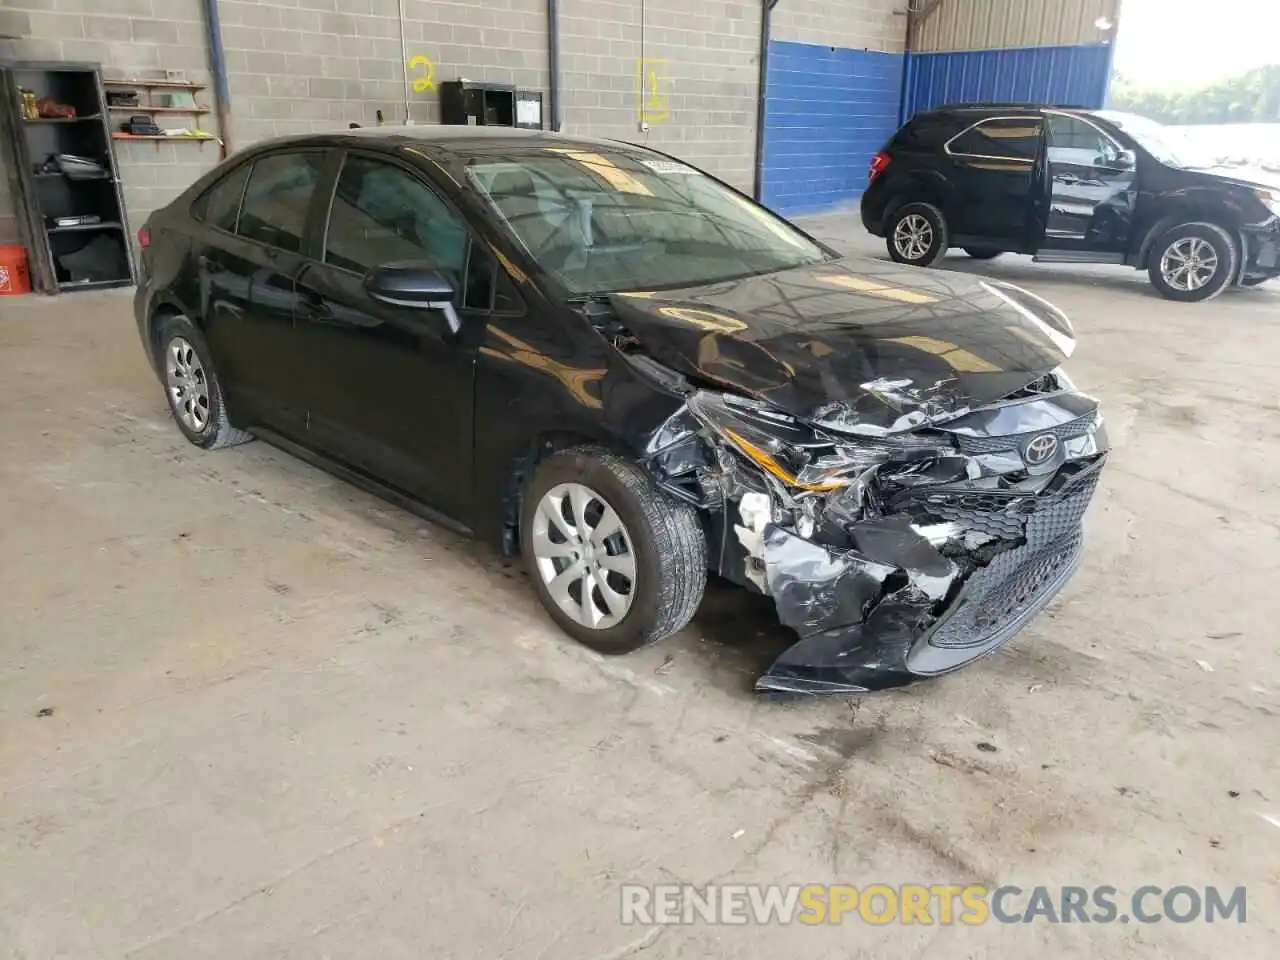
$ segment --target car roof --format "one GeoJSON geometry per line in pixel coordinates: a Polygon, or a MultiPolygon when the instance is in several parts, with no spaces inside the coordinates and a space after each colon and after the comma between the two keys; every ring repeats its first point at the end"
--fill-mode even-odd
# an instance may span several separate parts
{"type": "Polygon", "coordinates": [[[570,136],[543,130],[529,130],[509,127],[426,124],[409,126],[364,127],[275,138],[254,143],[254,152],[286,146],[309,146],[376,145],[390,150],[421,145],[466,156],[498,156],[553,146],[594,150],[609,149],[617,151],[653,152],[642,145],[619,141],[570,136]]]}
{"type": "Polygon", "coordinates": [[[1074,105],[1016,102],[958,103],[942,105],[923,112],[931,112],[966,113],[971,114],[1015,111],[1032,113],[1049,110],[1071,113],[1091,113],[1093,108],[1074,105]]]}

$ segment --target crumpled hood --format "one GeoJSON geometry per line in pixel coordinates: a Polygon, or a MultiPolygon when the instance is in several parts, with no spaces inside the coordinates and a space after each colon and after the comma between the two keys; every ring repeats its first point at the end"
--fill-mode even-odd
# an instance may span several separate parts
{"type": "Polygon", "coordinates": [[[1058,366],[1074,349],[1074,333],[1065,315],[1041,299],[1015,286],[953,273],[900,268],[863,258],[847,258],[767,275],[671,291],[614,294],[609,297],[622,322],[653,358],[691,377],[763,400],[796,416],[869,432],[907,429],[999,400],[1058,366]]]}

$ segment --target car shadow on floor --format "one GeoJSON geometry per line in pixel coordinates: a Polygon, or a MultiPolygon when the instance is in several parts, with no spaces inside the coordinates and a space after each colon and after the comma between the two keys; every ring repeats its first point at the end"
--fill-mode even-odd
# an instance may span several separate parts
{"type": "MultiPolygon", "coordinates": [[[[690,677],[686,664],[695,664],[692,679],[697,685],[708,684],[734,697],[753,697],[755,681],[785,649],[798,641],[798,636],[779,622],[772,600],[714,575],[709,575],[703,599],[691,622],[677,634],[639,652],[608,658],[638,672],[654,671],[660,676],[678,661],[685,676],[690,677]]],[[[521,556],[507,556],[490,544],[461,536],[336,478],[334,484],[315,489],[316,498],[332,497],[320,505],[322,514],[338,511],[391,535],[396,547],[407,547],[412,561],[417,561],[425,545],[437,545],[432,556],[446,554],[469,569],[470,581],[491,607],[510,611],[545,630],[563,644],[576,645],[570,637],[562,633],[540,605],[521,556]]],[[[278,468],[305,471],[313,469],[284,451],[267,445],[278,468]]],[[[430,568],[423,566],[423,576],[430,576],[430,568]]]]}

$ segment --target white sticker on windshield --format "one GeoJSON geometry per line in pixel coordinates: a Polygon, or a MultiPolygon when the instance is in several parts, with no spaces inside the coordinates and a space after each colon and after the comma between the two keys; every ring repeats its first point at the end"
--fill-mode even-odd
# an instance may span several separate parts
{"type": "Polygon", "coordinates": [[[693,168],[672,160],[652,160],[647,159],[639,161],[646,167],[661,175],[681,174],[686,175],[700,175],[700,172],[693,168]]]}

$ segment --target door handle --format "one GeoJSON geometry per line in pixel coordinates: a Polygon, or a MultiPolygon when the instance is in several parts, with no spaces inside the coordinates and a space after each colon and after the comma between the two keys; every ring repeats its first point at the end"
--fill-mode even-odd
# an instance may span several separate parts
{"type": "Polygon", "coordinates": [[[303,298],[300,303],[298,309],[300,319],[315,322],[331,322],[334,318],[334,313],[331,307],[323,300],[310,298],[303,298]]]}

